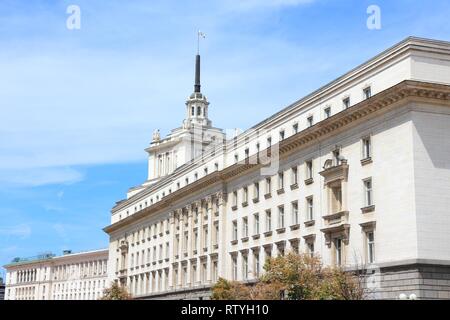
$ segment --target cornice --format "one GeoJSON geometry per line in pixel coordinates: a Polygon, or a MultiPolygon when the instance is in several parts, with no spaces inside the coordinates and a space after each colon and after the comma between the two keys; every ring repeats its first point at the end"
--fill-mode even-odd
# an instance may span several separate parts
{"type": "MultiPolygon", "coordinates": [[[[280,160],[285,158],[294,152],[307,147],[350,127],[361,123],[360,120],[365,120],[400,106],[409,101],[421,101],[429,103],[450,104],[450,85],[410,80],[406,80],[379,93],[312,126],[295,134],[272,146],[271,150],[278,148],[280,160]]],[[[256,160],[270,154],[270,150],[264,149],[259,155],[253,154],[246,162],[242,161],[225,168],[220,171],[216,171],[166,196],[158,202],[103,229],[107,233],[113,232],[150,214],[170,207],[172,203],[188,197],[195,193],[200,192],[218,183],[224,183],[244,173],[265,167],[256,160]]]]}

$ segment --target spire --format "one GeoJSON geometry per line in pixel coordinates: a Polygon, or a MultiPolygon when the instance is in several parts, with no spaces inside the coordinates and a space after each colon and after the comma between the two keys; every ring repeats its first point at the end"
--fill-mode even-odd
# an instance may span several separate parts
{"type": "Polygon", "coordinates": [[[200,89],[201,88],[200,81],[200,55],[198,54],[196,55],[195,72],[195,78],[194,91],[195,93],[199,93],[201,92],[200,89]]]}

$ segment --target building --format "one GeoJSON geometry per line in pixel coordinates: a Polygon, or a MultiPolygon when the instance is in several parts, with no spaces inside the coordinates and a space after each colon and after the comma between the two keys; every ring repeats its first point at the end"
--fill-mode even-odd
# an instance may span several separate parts
{"type": "Polygon", "coordinates": [[[5,294],[5,283],[3,282],[3,278],[0,277],[0,301],[3,300],[4,300],[5,294]]]}
{"type": "Polygon", "coordinates": [[[149,179],[140,186],[130,189],[126,199],[116,203],[112,210],[111,224],[104,229],[110,236],[108,278],[127,287],[135,297],[145,299],[209,298],[211,285],[220,277],[249,282],[260,274],[266,258],[292,251],[321,255],[325,264],[353,268],[365,266],[376,273],[371,287],[374,298],[397,298],[400,293],[415,294],[420,298],[450,298],[450,247],[450,222],[448,211],[450,200],[450,56],[450,43],[428,39],[408,38],[233,138],[221,141],[222,132],[211,127],[207,115],[208,102],[200,90],[198,56],[194,93],[188,98],[184,125],[161,140],[157,131],[149,148],[149,179]],[[177,138],[178,134],[190,137],[191,143],[177,138]],[[187,151],[189,144],[195,149],[187,151]]]}
{"type": "Polygon", "coordinates": [[[5,300],[94,300],[100,298],[104,289],[109,286],[107,279],[108,249],[97,250],[78,253],[73,253],[67,249],[62,256],[56,256],[52,254],[43,254],[36,257],[24,259],[16,258],[9,264],[3,267],[7,270],[6,281],[6,287],[5,300]]]}

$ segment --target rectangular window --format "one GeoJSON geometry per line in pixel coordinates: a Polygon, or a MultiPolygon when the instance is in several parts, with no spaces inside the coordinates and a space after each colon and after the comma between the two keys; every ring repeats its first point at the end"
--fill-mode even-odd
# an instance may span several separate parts
{"type": "Polygon", "coordinates": [[[344,109],[346,109],[350,107],[350,98],[348,97],[346,98],[344,98],[343,101],[343,105],[344,109]]]}
{"type": "Polygon", "coordinates": [[[260,228],[259,213],[255,213],[254,216],[254,234],[259,234],[260,232],[260,228]]]}
{"type": "Polygon", "coordinates": [[[280,141],[284,140],[285,136],[285,131],[283,130],[282,129],[279,133],[280,137],[280,141]]]}
{"type": "Polygon", "coordinates": [[[206,168],[208,167],[204,168],[204,174],[205,176],[208,175],[208,168],[206,168]]]}
{"type": "Polygon", "coordinates": [[[233,194],[233,203],[232,201],[233,206],[237,206],[238,200],[238,198],[237,191],[234,191],[233,194]]]}
{"type": "Polygon", "coordinates": [[[297,184],[298,182],[298,171],[297,167],[292,167],[291,170],[292,176],[291,180],[291,184],[297,184]]]}
{"type": "Polygon", "coordinates": [[[248,159],[249,157],[249,150],[247,147],[245,150],[245,158],[248,159]]]}
{"type": "Polygon", "coordinates": [[[217,245],[218,244],[219,230],[219,224],[218,222],[214,224],[214,230],[215,232],[214,231],[213,245],[217,245]]]}
{"type": "Polygon", "coordinates": [[[366,87],[368,88],[363,89],[364,98],[367,99],[369,99],[371,96],[371,87],[366,87]]]}
{"type": "Polygon", "coordinates": [[[255,276],[258,277],[259,277],[260,273],[260,267],[259,254],[258,252],[254,252],[254,262],[255,276]]]}
{"type": "Polygon", "coordinates": [[[254,199],[259,200],[259,183],[257,182],[255,183],[254,184],[254,199]]]}
{"type": "Polygon", "coordinates": [[[310,160],[305,162],[306,166],[306,178],[309,179],[313,178],[313,164],[312,160],[310,160]]]}
{"type": "Polygon", "coordinates": [[[248,218],[243,218],[243,228],[242,233],[243,231],[243,237],[248,237],[248,218]]]}
{"type": "Polygon", "coordinates": [[[271,141],[272,141],[270,136],[269,138],[268,136],[267,141],[267,148],[271,147],[271,141]]]}
{"type": "Polygon", "coordinates": [[[374,263],[375,261],[375,247],[374,232],[372,231],[370,231],[366,233],[367,247],[367,259],[368,263],[374,263]]]}
{"type": "Polygon", "coordinates": [[[248,189],[249,188],[245,187],[243,189],[243,202],[246,203],[248,202],[248,189]]]}
{"type": "Polygon", "coordinates": [[[197,229],[196,229],[193,234],[193,250],[197,250],[198,246],[198,233],[197,229]]]}
{"type": "Polygon", "coordinates": [[[330,117],[331,115],[331,107],[326,107],[324,110],[324,119],[326,119],[330,117]]]}
{"type": "Polygon", "coordinates": [[[294,134],[298,133],[298,123],[294,123],[292,127],[293,131],[293,135],[294,134]]]}
{"type": "Polygon", "coordinates": [[[243,268],[243,280],[247,280],[248,278],[248,257],[245,255],[242,256],[243,268]]]}
{"type": "Polygon", "coordinates": [[[369,178],[365,180],[364,181],[365,202],[365,206],[372,206],[373,204],[373,195],[372,184],[372,180],[373,179],[369,178]]]}
{"type": "Polygon", "coordinates": [[[306,202],[307,206],[306,211],[307,209],[307,221],[311,221],[314,220],[314,214],[313,201],[313,197],[311,196],[307,198],[306,197],[306,202]]]}
{"type": "Polygon", "coordinates": [[[367,159],[371,157],[371,141],[370,137],[366,137],[362,139],[362,159],[367,159]]]}
{"type": "Polygon", "coordinates": [[[292,217],[292,225],[295,225],[299,223],[298,210],[298,203],[299,202],[295,201],[291,203],[292,217]]]}
{"type": "Polygon", "coordinates": [[[203,228],[202,236],[203,238],[203,248],[207,248],[208,246],[208,225],[204,225],[203,228]]]}
{"type": "Polygon", "coordinates": [[[283,172],[279,172],[278,175],[278,189],[283,189],[284,187],[284,174],[283,172]]]}
{"type": "Polygon", "coordinates": [[[266,179],[266,194],[270,194],[271,192],[271,178],[269,177],[267,178],[266,179]]]}
{"type": "Polygon", "coordinates": [[[232,278],[235,282],[237,279],[238,269],[237,262],[237,258],[234,254],[234,256],[232,256],[232,278]]]}
{"type": "Polygon", "coordinates": [[[272,230],[271,221],[271,210],[269,209],[270,210],[266,210],[266,232],[268,232],[272,230]]]}
{"type": "Polygon", "coordinates": [[[314,125],[314,121],[313,116],[309,116],[307,119],[307,125],[308,127],[312,127],[314,125]]]}
{"type": "Polygon", "coordinates": [[[238,163],[239,158],[237,153],[236,155],[235,153],[234,157],[235,163],[238,163]]]}
{"type": "Polygon", "coordinates": [[[337,238],[334,240],[335,252],[335,264],[339,266],[342,265],[342,240],[341,238],[337,238]]]}
{"type": "Polygon", "coordinates": [[[285,226],[285,221],[284,210],[284,206],[279,206],[278,209],[278,228],[284,228],[285,226]]]}
{"type": "Polygon", "coordinates": [[[232,237],[233,241],[236,241],[238,238],[238,232],[237,221],[233,221],[233,228],[232,233],[233,231],[232,237]]]}

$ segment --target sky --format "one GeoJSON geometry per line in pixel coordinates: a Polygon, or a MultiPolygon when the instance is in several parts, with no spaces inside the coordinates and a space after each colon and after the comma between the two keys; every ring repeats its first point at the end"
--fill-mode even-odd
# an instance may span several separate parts
{"type": "Polygon", "coordinates": [[[156,128],[164,135],[181,124],[185,113],[185,100],[193,90],[194,65],[198,29],[207,34],[200,44],[202,59],[202,91],[210,101],[209,116],[214,126],[226,129],[248,128],[409,36],[450,40],[450,1],[433,0],[433,5],[424,0],[212,0],[208,1],[128,0],[0,0],[0,266],[17,257],[30,257],[45,252],[59,254],[66,249],[80,251],[108,247],[108,237],[101,229],[110,223],[110,211],[115,202],[124,199],[127,189],[146,180],[146,149],[156,128]],[[378,5],[381,13],[381,28],[374,30],[367,27],[369,5],[378,5]],[[71,4],[80,7],[80,29],[69,29],[66,24],[71,15],[66,11],[71,4]]]}

